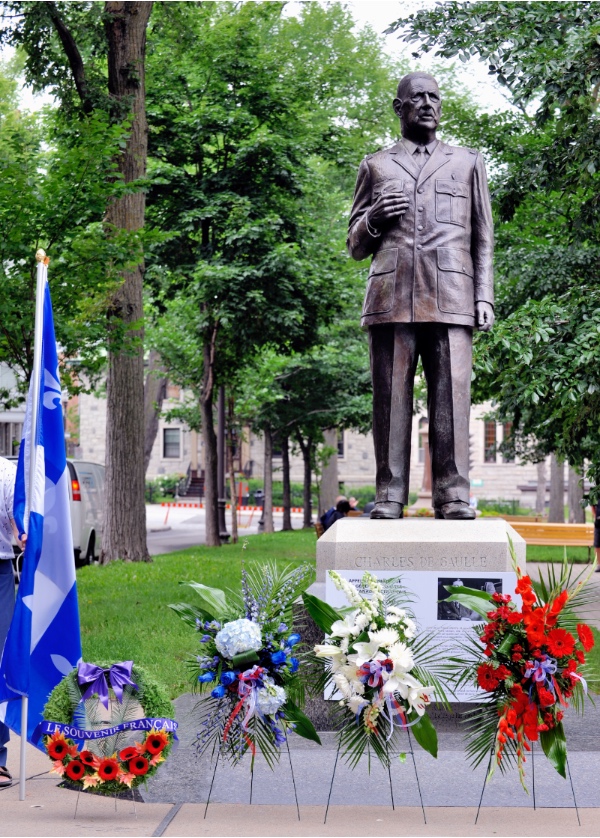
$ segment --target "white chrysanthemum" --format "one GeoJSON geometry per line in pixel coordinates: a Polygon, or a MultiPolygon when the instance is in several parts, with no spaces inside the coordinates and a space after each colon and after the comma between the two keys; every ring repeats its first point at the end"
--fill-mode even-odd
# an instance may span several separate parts
{"type": "Polygon", "coordinates": [[[368,624],[370,620],[369,616],[362,612],[358,614],[355,620],[355,625],[359,632],[365,629],[368,624]]]}
{"type": "Polygon", "coordinates": [[[395,606],[391,605],[387,607],[388,614],[393,614],[403,619],[406,615],[406,611],[395,606]]]}
{"type": "Polygon", "coordinates": [[[274,684],[273,680],[266,675],[263,679],[265,687],[257,690],[257,697],[256,697],[258,709],[265,715],[274,715],[286,701],[287,696],[284,688],[274,684]]]}
{"type": "Polygon", "coordinates": [[[377,643],[380,648],[382,647],[387,649],[399,641],[399,636],[397,631],[391,628],[385,628],[375,631],[368,631],[369,637],[372,642],[377,643]]]}
{"type": "Polygon", "coordinates": [[[263,644],[261,628],[258,624],[245,618],[242,618],[225,624],[221,630],[215,635],[215,644],[220,654],[227,659],[231,659],[237,654],[249,651],[255,651],[260,650],[263,644]]]}
{"type": "Polygon", "coordinates": [[[357,680],[352,682],[352,686],[355,694],[360,695],[364,695],[365,691],[365,684],[360,681],[357,680]]]}
{"type": "Polygon", "coordinates": [[[417,627],[415,622],[410,618],[406,617],[404,620],[404,633],[407,638],[411,638],[415,636],[417,627]]]}
{"type": "Polygon", "coordinates": [[[349,699],[353,693],[349,682],[342,672],[336,672],[333,677],[334,683],[345,699],[349,699]]]}
{"type": "Polygon", "coordinates": [[[349,648],[350,642],[348,637],[344,637],[340,642],[340,648],[345,655],[347,653],[349,648]]]}
{"type": "Polygon", "coordinates": [[[364,707],[368,706],[368,702],[360,696],[355,695],[350,698],[348,702],[348,706],[354,714],[359,714],[364,707]]]}
{"type": "Polygon", "coordinates": [[[389,656],[394,664],[394,674],[397,671],[407,672],[411,670],[414,665],[414,660],[411,652],[405,643],[399,642],[392,645],[389,649],[389,656]]]}

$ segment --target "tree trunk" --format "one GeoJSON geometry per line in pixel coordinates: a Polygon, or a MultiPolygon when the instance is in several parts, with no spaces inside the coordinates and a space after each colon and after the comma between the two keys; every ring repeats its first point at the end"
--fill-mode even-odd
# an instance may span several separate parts
{"type": "Polygon", "coordinates": [[[151,457],[159,426],[159,420],[163,402],[166,397],[167,383],[168,379],[164,373],[159,353],[155,350],[151,350],[149,354],[144,391],[144,422],[145,426],[144,443],[144,473],[146,474],[151,457]]]}
{"type": "Polygon", "coordinates": [[[546,463],[544,459],[543,461],[537,463],[537,478],[536,501],[536,514],[541,515],[545,514],[546,484],[547,479],[546,476],[546,463]]]}
{"type": "Polygon", "coordinates": [[[228,401],[229,437],[227,447],[227,465],[229,476],[229,482],[231,502],[231,543],[237,543],[239,539],[238,534],[237,497],[234,463],[233,444],[234,412],[234,400],[230,398],[228,401]]]}
{"type": "MultiPolygon", "coordinates": [[[[123,283],[112,301],[109,313],[109,340],[107,397],[105,512],[101,559],[103,564],[115,559],[150,561],[146,541],[144,438],[143,302],[142,298],[143,262],[141,258],[139,264],[123,275],[123,283]]],[[[145,176],[147,152],[147,127],[145,111],[145,58],[146,29],[152,6],[152,2],[105,2],[105,27],[108,46],[108,88],[110,97],[130,111],[132,118],[131,134],[118,161],[119,170],[126,184],[145,176]]],[[[139,190],[115,200],[107,209],[106,218],[107,227],[135,231],[144,227],[145,193],[139,190]]]]}
{"type": "Polygon", "coordinates": [[[312,474],[312,440],[309,436],[305,441],[299,431],[296,437],[302,452],[304,469],[303,494],[303,527],[312,527],[312,522],[311,482],[312,474]]]}
{"type": "Polygon", "coordinates": [[[548,523],[564,523],[564,462],[559,462],[553,453],[550,459],[550,501],[548,523]]]}
{"type": "Polygon", "coordinates": [[[204,496],[205,518],[205,545],[213,547],[221,547],[221,542],[219,535],[218,512],[218,483],[217,474],[218,468],[217,441],[214,424],[213,405],[214,379],[214,357],[217,329],[214,325],[210,341],[205,343],[203,353],[203,374],[200,407],[204,447],[205,471],[204,496]]]}
{"type": "Polygon", "coordinates": [[[274,533],[273,514],[273,482],[272,477],[273,445],[272,432],[270,428],[264,430],[264,508],[263,518],[265,533],[274,533]]]}
{"type": "Polygon", "coordinates": [[[335,505],[335,499],[340,493],[339,487],[338,470],[338,453],[337,448],[338,442],[337,429],[329,429],[324,432],[324,440],[325,446],[335,448],[334,452],[322,471],[319,501],[319,514],[323,513],[335,505]]]}
{"type": "Polygon", "coordinates": [[[282,473],[283,495],[283,520],[282,531],[289,531],[293,529],[291,521],[291,495],[290,472],[289,447],[289,437],[285,436],[281,438],[282,454],[282,473]]]}
{"type": "Polygon", "coordinates": [[[569,464],[568,473],[568,491],[569,523],[585,523],[585,510],[581,503],[583,499],[583,483],[582,478],[569,464]]]}

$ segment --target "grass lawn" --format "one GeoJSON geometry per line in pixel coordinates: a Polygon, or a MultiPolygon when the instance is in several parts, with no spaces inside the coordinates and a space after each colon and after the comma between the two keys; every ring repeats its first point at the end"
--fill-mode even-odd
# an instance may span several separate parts
{"type": "Polygon", "coordinates": [[[93,565],[78,570],[77,577],[84,661],[94,661],[100,659],[117,661],[131,659],[145,666],[157,680],[165,684],[173,697],[190,690],[184,662],[189,653],[197,653],[197,637],[167,605],[182,601],[199,602],[192,589],[179,585],[179,581],[196,581],[214,587],[239,589],[242,556],[247,563],[275,560],[282,566],[289,565],[297,566],[305,561],[315,564],[315,534],[313,529],[250,536],[236,545],[225,545],[219,549],[199,547],[158,556],[150,563],[134,563],[114,562],[106,566],[93,565]]]}
{"type": "MultiPolygon", "coordinates": [[[[543,546],[529,545],[527,548],[527,562],[562,562],[565,554],[565,547],[559,546],[543,546]]],[[[588,547],[566,547],[566,552],[568,560],[577,564],[583,564],[588,563],[588,547]]],[[[594,554],[592,549],[592,560],[594,554]]]]}
{"type": "MultiPolygon", "coordinates": [[[[242,557],[249,563],[276,560],[281,566],[315,562],[315,535],[313,529],[248,536],[236,545],[225,545],[219,549],[199,547],[154,557],[152,564],[115,562],[105,566],[92,566],[79,569],[77,576],[84,660],[133,660],[145,666],[157,680],[164,683],[173,698],[190,689],[184,661],[190,653],[197,654],[197,637],[167,605],[181,601],[195,602],[198,598],[191,589],[179,585],[179,581],[196,581],[214,587],[239,589],[242,557]]],[[[528,547],[528,561],[562,561],[563,547],[528,547]]],[[[588,658],[600,671],[600,633],[595,631],[597,644],[588,658]]],[[[587,550],[583,548],[570,548],[567,556],[577,562],[579,553],[587,559],[587,550]]],[[[597,692],[600,684],[591,685],[597,692]]]]}

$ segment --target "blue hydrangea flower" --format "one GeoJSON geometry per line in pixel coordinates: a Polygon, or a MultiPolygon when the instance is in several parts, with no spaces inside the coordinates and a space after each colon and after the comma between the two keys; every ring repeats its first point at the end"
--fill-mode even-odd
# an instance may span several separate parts
{"type": "Polygon", "coordinates": [[[244,618],[242,618],[225,624],[215,637],[215,643],[218,650],[222,656],[229,659],[233,658],[237,654],[249,651],[257,651],[263,647],[262,634],[260,626],[256,623],[244,618]]]}

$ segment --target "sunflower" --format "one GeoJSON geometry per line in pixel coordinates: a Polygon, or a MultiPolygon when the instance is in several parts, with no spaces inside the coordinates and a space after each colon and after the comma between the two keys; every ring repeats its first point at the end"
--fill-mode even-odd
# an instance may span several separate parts
{"type": "Polygon", "coordinates": [[[99,763],[99,759],[95,754],[88,750],[83,750],[79,755],[79,759],[86,765],[92,767],[96,767],[99,763]]]}
{"type": "Polygon", "coordinates": [[[119,759],[123,762],[127,762],[134,758],[138,755],[138,751],[136,747],[130,746],[123,749],[119,752],[119,759]]]}
{"type": "Polygon", "coordinates": [[[47,743],[47,748],[49,756],[53,759],[58,760],[62,760],[69,753],[69,746],[65,738],[60,733],[56,732],[47,743]]]}

